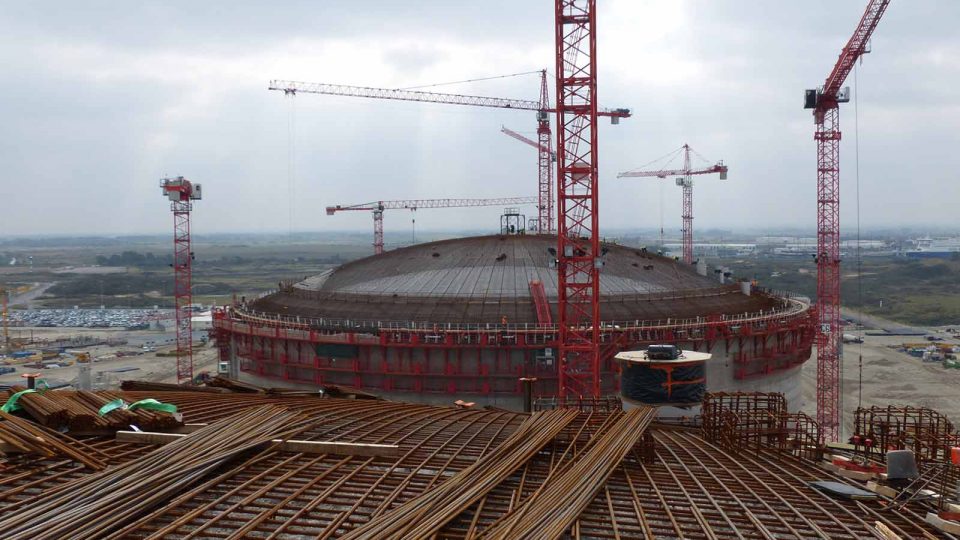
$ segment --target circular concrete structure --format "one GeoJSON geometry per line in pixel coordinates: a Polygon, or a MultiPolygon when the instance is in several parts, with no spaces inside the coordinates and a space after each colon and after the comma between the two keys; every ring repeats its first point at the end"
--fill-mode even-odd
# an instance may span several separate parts
{"type": "MultiPolygon", "coordinates": [[[[231,362],[236,376],[260,384],[315,388],[327,385],[350,386],[406,401],[449,403],[458,399],[519,409],[523,393],[520,377],[536,377],[534,395],[553,396],[557,389],[556,304],[555,236],[530,235],[473,237],[420,244],[361,259],[297,282],[281,282],[281,289],[218,312],[215,319],[223,360],[231,362]]],[[[785,392],[792,408],[800,408],[799,366],[809,358],[813,329],[808,306],[797,300],[758,290],[745,294],[740,284],[723,285],[715,275],[701,276],[693,268],[640,249],[607,244],[601,278],[601,315],[603,331],[602,385],[605,393],[616,394],[618,382],[613,354],[655,343],[669,343],[714,354],[707,373],[710,390],[757,390],[785,392]]]]}

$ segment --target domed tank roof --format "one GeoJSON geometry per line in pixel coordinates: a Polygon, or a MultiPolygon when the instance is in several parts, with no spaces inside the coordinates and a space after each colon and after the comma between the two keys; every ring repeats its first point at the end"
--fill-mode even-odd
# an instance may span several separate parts
{"type": "MultiPolygon", "coordinates": [[[[541,281],[555,318],[557,293],[557,271],[551,264],[555,259],[556,237],[544,235],[495,235],[461,238],[420,244],[357,260],[304,280],[256,302],[255,309],[298,316],[376,320],[448,322],[455,323],[528,322],[537,322],[531,294],[531,281],[541,281]]],[[[713,314],[736,314],[770,308],[781,303],[779,299],[760,294],[745,296],[736,285],[722,286],[715,277],[700,276],[692,267],[641,249],[604,243],[604,266],[601,272],[601,315],[604,320],[654,319],[705,316],[713,314]]]]}
{"type": "MultiPolygon", "coordinates": [[[[556,258],[556,237],[543,235],[512,235],[471,237],[420,244],[357,260],[341,266],[330,272],[310,278],[294,286],[307,290],[332,292],[413,296],[530,296],[529,282],[536,279],[543,283],[548,297],[557,297],[557,270],[550,265],[556,258]]],[[[645,294],[717,286],[718,280],[698,275],[693,268],[645,250],[604,243],[605,251],[601,282],[601,294],[645,294]]]]}

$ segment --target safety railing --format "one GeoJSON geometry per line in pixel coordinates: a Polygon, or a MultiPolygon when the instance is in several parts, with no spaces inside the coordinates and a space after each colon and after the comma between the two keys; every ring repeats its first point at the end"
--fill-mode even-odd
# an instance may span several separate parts
{"type": "MultiPolygon", "coordinates": [[[[377,333],[385,331],[406,332],[487,332],[538,333],[553,332],[558,329],[557,325],[543,325],[536,323],[464,323],[381,320],[288,316],[251,309],[248,305],[229,308],[220,319],[229,318],[237,321],[279,327],[363,333],[377,333]]],[[[766,324],[772,321],[791,319],[805,314],[809,309],[809,304],[793,299],[785,299],[784,304],[776,308],[732,315],[719,315],[712,317],[674,318],[651,320],[617,320],[601,322],[601,329],[613,332],[643,331],[661,329],[681,330],[717,326],[736,327],[749,324],[766,324]]]]}

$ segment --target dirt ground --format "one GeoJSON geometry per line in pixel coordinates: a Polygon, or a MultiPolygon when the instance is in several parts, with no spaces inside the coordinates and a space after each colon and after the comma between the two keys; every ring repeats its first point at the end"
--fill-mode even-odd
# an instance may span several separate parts
{"type": "Polygon", "coordinates": [[[50,282],[48,283],[34,283],[30,290],[26,292],[10,296],[8,302],[10,306],[19,306],[23,308],[31,309],[36,307],[36,302],[45,292],[56,284],[56,282],[50,282]]]}
{"type": "MultiPolygon", "coordinates": [[[[156,352],[168,352],[175,349],[175,336],[172,332],[152,331],[131,331],[116,329],[60,328],[16,328],[11,330],[11,337],[29,336],[32,332],[34,339],[55,339],[81,335],[102,338],[118,338],[127,340],[128,344],[116,346],[99,346],[71,349],[89,353],[94,361],[91,370],[91,377],[94,389],[117,389],[122,380],[131,379],[165,382],[176,382],[176,357],[159,357],[156,352]],[[146,342],[155,342],[156,351],[135,356],[116,357],[118,351],[139,351],[146,342]],[[119,372],[114,370],[125,368],[136,369],[119,372]]],[[[71,383],[78,376],[78,369],[75,365],[38,370],[16,365],[16,373],[0,375],[0,383],[24,383],[23,373],[40,371],[42,378],[54,379],[71,383]]],[[[217,352],[215,346],[208,345],[194,351],[194,374],[205,370],[212,373],[216,372],[217,352]]]]}
{"type": "MultiPolygon", "coordinates": [[[[864,344],[844,344],[843,377],[843,411],[844,437],[852,433],[853,413],[858,405],[905,405],[930,407],[948,416],[955,424],[960,425],[960,370],[946,369],[939,363],[927,363],[888,346],[925,341],[920,336],[864,336],[864,344]],[[862,354],[863,372],[862,399],[859,395],[859,359],[862,354]]],[[[92,378],[94,389],[116,389],[123,379],[175,382],[175,357],[157,357],[156,352],[126,357],[117,357],[116,352],[138,350],[147,342],[154,342],[159,353],[174,350],[174,336],[173,332],[75,328],[12,328],[12,337],[27,336],[32,331],[35,338],[56,339],[62,337],[85,335],[127,339],[127,345],[90,347],[77,350],[89,352],[94,359],[92,378]],[[112,371],[131,367],[136,369],[122,372],[112,371]]],[[[804,411],[815,416],[816,362],[815,353],[803,368],[804,411]]],[[[194,373],[206,370],[212,373],[216,372],[217,350],[208,344],[194,353],[194,373]]],[[[43,377],[71,382],[76,378],[78,370],[75,366],[41,370],[43,377]]],[[[16,365],[17,373],[0,375],[0,383],[22,383],[21,373],[37,371],[16,365]]],[[[946,331],[934,329],[945,342],[960,345],[960,340],[953,339],[946,331]]]]}
{"type": "MultiPolygon", "coordinates": [[[[865,407],[895,405],[924,406],[935,409],[944,414],[956,425],[960,425],[960,370],[943,368],[940,363],[928,363],[887,346],[924,342],[923,336],[864,336],[864,344],[845,344],[843,352],[842,379],[843,409],[843,438],[852,434],[854,412],[860,402],[865,407]],[[859,382],[861,354],[862,358],[862,387],[859,382]],[[862,399],[859,394],[862,388],[862,399]]],[[[803,372],[804,396],[805,403],[803,411],[815,416],[816,398],[816,351],[804,365],[803,372]]],[[[960,344],[942,329],[931,329],[947,343],[960,344]]]]}

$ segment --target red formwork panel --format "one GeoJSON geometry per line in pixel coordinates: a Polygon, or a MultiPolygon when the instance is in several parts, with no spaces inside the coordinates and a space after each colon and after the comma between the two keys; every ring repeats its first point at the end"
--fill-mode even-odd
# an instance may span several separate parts
{"type": "MultiPolygon", "coordinates": [[[[541,350],[558,347],[556,333],[542,327],[534,330],[472,329],[460,331],[454,328],[392,329],[381,334],[338,332],[277,327],[277,321],[259,323],[220,314],[213,323],[222,339],[235,340],[243,371],[284,380],[313,383],[335,377],[354,387],[396,392],[497,395],[521,395],[523,389],[516,383],[519,377],[537,377],[539,389],[555,389],[557,384],[556,357],[552,363],[535,360],[541,350]],[[331,358],[317,355],[314,347],[323,344],[356,344],[356,358],[331,358]],[[298,355],[307,355],[293,363],[284,352],[289,342],[301,343],[298,355]],[[481,352],[490,350],[499,351],[488,360],[481,360],[481,352]],[[421,360],[434,350],[430,365],[421,360]]],[[[611,359],[618,351],[637,349],[653,343],[675,343],[697,350],[713,350],[716,343],[738,344],[732,359],[735,379],[750,379],[792,368],[809,358],[814,331],[809,310],[799,309],[787,314],[775,313],[749,318],[703,318],[693,323],[684,321],[656,324],[638,321],[633,326],[605,325],[601,334],[604,357],[601,364],[605,392],[616,392],[617,364],[611,359]]],[[[230,355],[230,347],[221,347],[221,355],[230,355]]]]}

